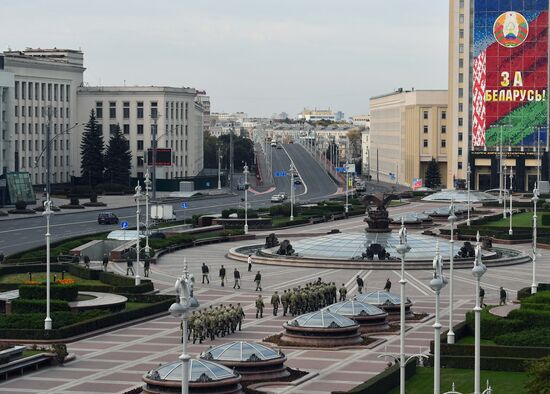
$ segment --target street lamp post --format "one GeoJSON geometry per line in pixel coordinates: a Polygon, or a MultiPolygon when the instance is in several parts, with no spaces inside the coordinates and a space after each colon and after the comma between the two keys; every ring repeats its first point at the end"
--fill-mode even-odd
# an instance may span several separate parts
{"type": "Polygon", "coordinates": [[[481,311],[480,302],[480,282],[481,278],[488,268],[483,264],[479,231],[478,230],[476,239],[477,239],[475,254],[474,266],[472,270],[472,273],[476,280],[476,303],[474,308],[475,318],[475,351],[474,394],[481,394],[480,383],[480,315],[481,311]]]}
{"type": "Polygon", "coordinates": [[[141,281],[141,277],[139,275],[139,265],[140,259],[139,255],[140,251],[140,198],[142,197],[141,190],[142,190],[138,180],[138,184],[135,188],[135,193],[134,197],[136,204],[136,258],[135,281],[136,286],[140,285],[141,281]]]}
{"type": "MultiPolygon", "coordinates": [[[[505,193],[503,193],[503,199],[498,201],[500,202],[498,203],[502,203],[503,211],[503,218],[506,218],[507,216],[506,210],[506,205],[507,205],[505,193]]],[[[503,191],[506,190],[506,176],[507,168],[508,167],[504,166],[504,172],[503,176],[504,182],[503,191]]]]}
{"type": "Polygon", "coordinates": [[[290,185],[290,221],[294,221],[294,174],[295,168],[293,163],[292,161],[290,168],[290,176],[291,174],[290,180],[291,178],[290,185]]]}
{"type": "Polygon", "coordinates": [[[502,146],[503,131],[503,127],[501,124],[500,129],[500,136],[499,157],[499,194],[498,201],[500,205],[503,201],[503,180],[505,176],[505,174],[503,177],[503,155],[502,151],[503,147],[502,146]]]}
{"type": "Polygon", "coordinates": [[[532,199],[534,207],[533,216],[533,242],[532,240],[533,245],[532,258],[533,263],[532,268],[532,275],[531,294],[535,294],[537,292],[536,271],[537,244],[537,208],[538,196],[539,192],[536,183],[533,192],[533,197],[532,199]]]}
{"type": "Polygon", "coordinates": [[[50,245],[51,241],[50,226],[51,207],[52,203],[48,194],[48,199],[44,203],[44,210],[43,214],[46,218],[46,235],[45,233],[46,241],[46,317],[44,322],[44,326],[45,330],[52,330],[52,320],[50,316],[50,258],[50,245]]]}
{"type": "Polygon", "coordinates": [[[440,291],[447,285],[447,280],[443,275],[443,263],[439,248],[439,241],[437,241],[436,248],[436,254],[433,260],[433,277],[430,282],[430,286],[435,293],[435,321],[433,325],[434,329],[434,388],[433,390],[434,394],[440,394],[440,369],[441,365],[440,358],[441,328],[440,317],[440,291]]]}
{"type": "Polygon", "coordinates": [[[453,330],[454,288],[453,290],[454,268],[454,223],[456,222],[457,218],[455,214],[454,200],[451,200],[448,219],[451,228],[450,233],[450,262],[449,269],[450,273],[449,284],[449,329],[447,335],[447,344],[455,344],[455,334],[453,330]]]}
{"type": "Polygon", "coordinates": [[[243,173],[245,177],[244,182],[244,192],[245,204],[244,211],[245,209],[244,233],[248,235],[248,217],[247,213],[248,209],[248,177],[249,171],[246,162],[243,169],[243,173]]]}
{"type": "Polygon", "coordinates": [[[405,286],[407,282],[405,278],[405,257],[407,252],[411,249],[407,242],[407,231],[404,223],[404,219],[402,216],[401,227],[399,233],[399,244],[396,248],[401,257],[401,268],[400,289],[400,393],[405,394],[405,367],[406,365],[405,352],[405,286]]]}
{"type": "Polygon", "coordinates": [[[470,184],[471,168],[470,164],[468,164],[467,169],[467,220],[466,222],[467,226],[470,226],[470,213],[471,209],[470,190],[470,184]]]}
{"type": "Polygon", "coordinates": [[[199,307],[199,303],[193,295],[194,279],[193,275],[189,274],[187,264],[185,263],[183,274],[181,277],[176,280],[175,286],[176,292],[179,297],[179,302],[174,303],[170,306],[169,311],[172,316],[181,319],[182,323],[182,354],[178,357],[182,362],[182,371],[181,394],[189,394],[189,362],[191,358],[189,354],[187,354],[187,342],[188,316],[189,312],[199,307]]]}
{"type": "Polygon", "coordinates": [[[222,189],[221,188],[221,162],[222,158],[220,150],[220,146],[218,144],[218,190],[222,189]]]}
{"type": "Polygon", "coordinates": [[[149,191],[151,190],[151,186],[150,173],[148,167],[145,176],[144,185],[145,183],[145,198],[146,216],[145,220],[146,234],[145,233],[146,239],[145,253],[148,257],[150,255],[149,236],[149,191]]]}
{"type": "Polygon", "coordinates": [[[509,230],[509,236],[513,235],[512,221],[513,217],[512,206],[513,183],[513,170],[511,167],[509,176],[510,182],[510,186],[509,211],[509,221],[510,225],[509,230]]]}

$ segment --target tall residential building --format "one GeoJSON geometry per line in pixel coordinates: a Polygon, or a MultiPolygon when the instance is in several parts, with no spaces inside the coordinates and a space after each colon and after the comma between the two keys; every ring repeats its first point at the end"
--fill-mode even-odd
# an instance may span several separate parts
{"type": "Polygon", "coordinates": [[[202,106],[203,110],[203,133],[210,133],[211,121],[210,111],[211,105],[210,100],[210,96],[207,96],[205,91],[197,91],[196,101],[202,106]]]}
{"type": "MultiPolygon", "coordinates": [[[[109,86],[111,87],[81,87],[78,91],[78,117],[80,124],[77,134],[80,141],[84,130],[84,124],[88,122],[91,110],[95,111],[98,122],[103,131],[105,143],[108,143],[110,134],[118,125],[129,141],[133,159],[131,173],[131,177],[143,177],[147,167],[147,152],[153,145],[153,135],[156,130],[157,149],[171,149],[171,164],[157,167],[156,172],[157,179],[169,179],[196,176],[203,168],[203,107],[195,102],[196,90],[191,88],[159,87],[152,86],[144,87],[109,86]]],[[[78,149],[73,156],[73,170],[76,175],[80,174],[80,153],[78,149]]]]}
{"type": "Polygon", "coordinates": [[[514,176],[512,184],[513,190],[524,191],[532,190],[536,182],[549,179],[548,112],[548,43],[549,5],[547,0],[519,1],[469,0],[449,0],[449,114],[452,136],[449,153],[449,175],[447,185],[465,187],[468,165],[471,170],[470,180],[472,187],[483,190],[510,186],[505,177],[512,170],[514,176]]]}
{"type": "Polygon", "coordinates": [[[388,182],[392,182],[410,186],[415,178],[424,178],[428,164],[433,158],[438,161],[443,185],[447,180],[447,142],[450,133],[447,133],[447,105],[448,95],[446,90],[426,90],[404,91],[400,88],[397,92],[370,98],[370,173],[373,179],[388,182]]]}
{"type": "Polygon", "coordinates": [[[14,101],[14,75],[11,73],[3,70],[3,57],[0,55],[0,176],[9,171],[13,171],[14,167],[14,137],[13,133],[14,125],[13,121],[14,101]]]}
{"type": "Polygon", "coordinates": [[[83,82],[83,53],[77,50],[63,49],[29,49],[22,51],[4,51],[4,69],[14,75],[13,130],[14,139],[13,156],[15,171],[29,172],[33,184],[46,184],[46,168],[45,155],[41,155],[46,145],[46,132],[49,123],[51,127],[51,135],[61,135],[52,142],[51,167],[51,183],[69,182],[72,172],[71,157],[78,153],[74,151],[81,141],[74,135],[77,133],[63,134],[76,123],[76,90],[83,82]],[[51,122],[48,121],[48,114],[51,114],[51,122]]]}

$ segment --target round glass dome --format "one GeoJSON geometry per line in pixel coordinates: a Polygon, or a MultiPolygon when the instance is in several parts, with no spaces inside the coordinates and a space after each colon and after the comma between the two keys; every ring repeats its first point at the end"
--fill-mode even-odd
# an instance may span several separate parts
{"type": "Polygon", "coordinates": [[[286,323],[289,326],[311,328],[338,328],[351,327],[357,325],[354,321],[341,315],[324,310],[313,312],[299,316],[286,323]]]}
{"type": "Polygon", "coordinates": [[[271,360],[283,357],[280,353],[266,346],[260,344],[248,342],[239,341],[220,345],[201,353],[200,357],[203,359],[217,361],[237,361],[241,362],[260,361],[271,360]]]}
{"type": "Polygon", "coordinates": [[[397,223],[397,224],[401,223],[403,217],[403,219],[405,224],[410,223],[420,223],[423,221],[432,221],[432,218],[424,213],[403,213],[405,214],[391,216],[390,218],[392,223],[397,223]]]}
{"type": "MultiPolygon", "coordinates": [[[[234,378],[238,376],[230,369],[226,367],[210,361],[191,359],[189,362],[189,378],[190,382],[202,382],[219,381],[230,378],[234,378]]],[[[182,377],[182,361],[177,361],[171,363],[162,365],[159,367],[150,371],[147,375],[148,379],[156,380],[181,381],[182,377]]]]}
{"type": "Polygon", "coordinates": [[[373,305],[361,302],[357,300],[352,299],[350,300],[344,301],[333,304],[322,309],[325,311],[335,313],[345,316],[355,316],[365,315],[369,316],[384,315],[387,313],[385,311],[373,305]]]}
{"type": "MultiPolygon", "coordinates": [[[[447,189],[427,196],[421,199],[424,201],[449,201],[453,200],[456,202],[466,203],[468,200],[468,193],[464,190],[459,190],[447,189]]],[[[488,193],[477,191],[470,191],[470,203],[480,203],[484,202],[497,201],[496,197],[488,193]]]]}
{"type": "MultiPolygon", "coordinates": [[[[360,294],[355,297],[357,301],[370,304],[379,305],[387,304],[388,303],[396,305],[400,305],[401,301],[400,296],[394,293],[383,291],[376,291],[370,292],[364,294],[360,294]]],[[[406,303],[410,303],[410,299],[409,301],[408,298],[406,303]]]]}

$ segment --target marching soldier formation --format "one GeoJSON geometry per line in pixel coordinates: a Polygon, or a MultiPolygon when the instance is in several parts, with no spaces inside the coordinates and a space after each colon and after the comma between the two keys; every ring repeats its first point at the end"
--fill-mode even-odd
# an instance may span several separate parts
{"type": "Polygon", "coordinates": [[[192,315],[188,318],[188,340],[192,338],[194,344],[198,340],[200,344],[204,340],[208,339],[213,340],[217,337],[223,337],[235,332],[237,330],[241,331],[242,322],[245,316],[243,309],[239,302],[236,307],[231,304],[213,307],[212,304],[209,308],[198,311],[193,311],[192,315]]]}
{"type": "MultiPolygon", "coordinates": [[[[334,282],[330,283],[322,282],[320,278],[315,283],[308,283],[303,287],[299,286],[293,289],[285,290],[280,297],[280,302],[283,308],[283,317],[289,313],[293,316],[316,311],[334,303],[337,301],[337,288],[334,282]]],[[[275,300],[279,298],[277,291],[272,298],[272,304],[274,307],[274,314],[276,317],[279,303],[275,300]]]]}

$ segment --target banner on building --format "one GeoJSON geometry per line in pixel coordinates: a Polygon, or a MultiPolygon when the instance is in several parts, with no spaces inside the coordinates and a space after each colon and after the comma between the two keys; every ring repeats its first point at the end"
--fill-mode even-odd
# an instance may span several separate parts
{"type": "Polygon", "coordinates": [[[412,187],[414,191],[415,190],[419,188],[423,187],[423,182],[422,178],[414,178],[412,183],[412,187]]]}
{"type": "Polygon", "coordinates": [[[547,95],[548,81],[548,0],[512,0],[506,1],[484,0],[474,0],[472,94],[472,133],[474,146],[525,145],[535,146],[540,141],[541,145],[546,144],[548,111],[547,95]]]}

